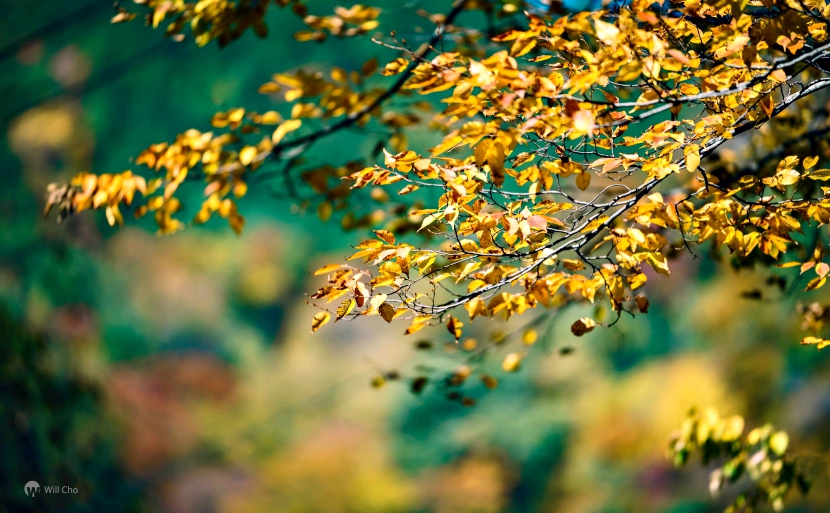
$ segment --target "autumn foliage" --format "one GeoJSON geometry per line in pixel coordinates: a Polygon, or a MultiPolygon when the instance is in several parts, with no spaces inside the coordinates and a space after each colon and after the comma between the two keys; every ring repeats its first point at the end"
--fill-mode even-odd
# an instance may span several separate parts
{"type": "MultiPolygon", "coordinates": [[[[255,112],[239,107],[213,115],[210,129],[189,129],[172,141],[150,145],[133,162],[141,169],[115,174],[82,174],[50,188],[47,210],[57,209],[61,218],[87,209],[103,209],[110,225],[122,224],[125,210],[139,218],[152,213],[160,233],[169,234],[219,215],[239,234],[244,226],[242,198],[264,172],[280,175],[287,195],[325,220],[338,215],[344,227],[373,233],[344,260],[316,270],[327,282],[309,298],[320,309],[311,322],[313,332],[330,322],[378,315],[388,322],[401,321],[406,335],[440,323],[457,342],[474,319],[518,315],[534,309],[561,310],[571,304],[605,304],[612,313],[607,319],[574,318],[571,330],[577,337],[629,315],[648,313],[648,281],[669,278],[675,258],[726,256],[738,267],[797,268],[808,275],[806,290],[824,287],[830,270],[817,232],[830,222],[830,169],[824,168],[830,153],[821,138],[828,133],[824,91],[830,84],[830,5],[818,0],[614,1],[600,11],[562,15],[530,8],[514,0],[447,0],[445,13],[422,15],[433,27],[418,46],[395,34],[403,20],[384,19],[379,8],[357,5],[315,15],[301,1],[250,2],[203,1],[197,3],[148,0],[120,10],[113,21],[127,21],[142,15],[173,38],[225,45],[251,29],[262,37],[268,33],[264,17],[269,6],[300,17],[305,28],[294,35],[298,41],[319,41],[333,37],[371,37],[389,59],[368,58],[360,68],[280,70],[258,89],[280,103],[273,111],[255,112]],[[316,167],[303,161],[318,141],[350,129],[379,139],[374,152],[316,167]],[[200,182],[206,199],[186,220],[179,192],[200,182]],[[426,129],[440,137],[429,150],[410,146],[408,135],[426,129]],[[367,198],[382,204],[392,219],[384,225],[360,209],[367,198]]],[[[800,475],[789,468],[783,436],[765,427],[742,438],[743,420],[717,427],[719,419],[709,414],[692,418],[671,447],[679,464],[695,451],[730,457],[762,484],[759,495],[735,506],[735,511],[748,511],[761,500],[776,507],[800,475]],[[744,445],[760,447],[769,459],[753,458],[744,445]]],[[[801,343],[821,347],[830,344],[821,333],[829,314],[818,303],[801,308],[809,334],[801,343]]],[[[518,370],[522,355],[512,352],[502,364],[505,371],[518,370]]],[[[715,488],[733,477],[722,469],[715,488]]],[[[488,389],[498,381],[483,376],[488,389]]]]}

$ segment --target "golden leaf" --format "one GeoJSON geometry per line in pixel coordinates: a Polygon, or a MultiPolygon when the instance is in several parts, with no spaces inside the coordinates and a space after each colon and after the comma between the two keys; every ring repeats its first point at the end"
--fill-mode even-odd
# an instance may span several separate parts
{"type": "Polygon", "coordinates": [[[311,332],[313,333],[317,331],[321,327],[327,323],[330,319],[330,314],[326,312],[319,312],[313,317],[312,324],[311,332]]]}
{"type": "Polygon", "coordinates": [[[615,45],[620,34],[620,30],[615,26],[609,23],[604,22],[598,19],[594,20],[595,26],[595,31],[598,39],[606,45],[612,46],[615,45]]]}
{"type": "Polygon", "coordinates": [[[830,340],[819,337],[809,336],[802,339],[801,345],[816,345],[819,350],[823,349],[825,347],[830,346],[830,340]]]}
{"type": "Polygon", "coordinates": [[[782,69],[777,69],[770,74],[770,78],[779,83],[784,83],[787,79],[787,73],[782,69]]]}
{"type": "Polygon", "coordinates": [[[343,301],[339,307],[338,306],[335,322],[339,321],[341,319],[347,315],[353,310],[356,305],[356,301],[353,299],[348,299],[343,301]]]}
{"type": "Polygon", "coordinates": [[[252,146],[246,146],[239,152],[239,159],[242,164],[246,166],[253,162],[258,153],[257,147],[252,146]]]}
{"type": "Polygon", "coordinates": [[[386,65],[381,73],[382,75],[386,76],[395,75],[404,71],[409,64],[409,61],[403,58],[397,58],[386,65]]]}
{"type": "Polygon", "coordinates": [[[276,130],[273,132],[272,139],[272,143],[276,145],[289,133],[298,129],[301,125],[302,121],[298,119],[292,119],[286,121],[278,126],[276,130]]]}
{"type": "Polygon", "coordinates": [[[824,181],[830,179],[830,169],[821,169],[810,172],[807,177],[814,180],[820,180],[824,181]]]}
{"type": "Polygon", "coordinates": [[[374,233],[381,239],[385,241],[390,244],[395,244],[395,237],[390,231],[386,230],[374,230],[374,233]]]}
{"type": "Polygon", "coordinates": [[[769,440],[769,446],[772,451],[779,456],[783,456],[787,449],[789,442],[789,437],[787,433],[782,431],[778,431],[771,436],[769,440]]]}
{"type": "Polygon", "coordinates": [[[579,271],[584,269],[585,267],[584,263],[580,260],[572,259],[562,259],[562,263],[565,268],[571,271],[579,271]]]}
{"type": "Polygon", "coordinates": [[[419,331],[429,324],[430,319],[431,321],[431,316],[419,316],[414,318],[409,328],[408,327],[404,334],[412,334],[419,331]]]}
{"type": "Polygon", "coordinates": [[[329,264],[314,271],[313,275],[317,276],[318,275],[327,274],[341,268],[343,264],[329,264]]]}
{"type": "Polygon", "coordinates": [[[517,372],[520,368],[522,359],[520,354],[513,352],[515,353],[509,353],[504,359],[502,363],[502,369],[506,372],[517,372]]]}

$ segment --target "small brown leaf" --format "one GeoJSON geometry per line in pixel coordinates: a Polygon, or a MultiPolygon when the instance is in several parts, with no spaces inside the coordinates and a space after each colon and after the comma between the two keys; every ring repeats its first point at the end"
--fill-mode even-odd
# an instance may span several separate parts
{"type": "Polygon", "coordinates": [[[587,171],[583,171],[582,173],[578,174],[576,180],[576,184],[579,189],[583,191],[587,189],[590,184],[591,180],[591,173],[587,171]]]}
{"type": "Polygon", "coordinates": [[[649,308],[649,300],[645,296],[639,295],[634,298],[637,306],[638,310],[643,313],[647,313],[649,308]]]}
{"type": "Polygon", "coordinates": [[[394,317],[395,313],[395,309],[388,303],[383,302],[378,308],[379,312],[381,316],[387,323],[391,323],[391,322],[394,317]]]}
{"type": "Polygon", "coordinates": [[[416,378],[412,381],[411,388],[412,393],[417,394],[422,392],[426,386],[428,382],[428,378],[421,376],[416,378]]]}
{"type": "Polygon", "coordinates": [[[571,330],[575,336],[580,337],[589,332],[593,330],[596,325],[595,321],[592,318],[585,317],[578,320],[572,325],[571,330]]]}
{"type": "Polygon", "coordinates": [[[487,374],[481,374],[480,378],[485,387],[490,390],[495,389],[498,385],[498,379],[494,377],[487,374]]]}
{"type": "Polygon", "coordinates": [[[451,315],[446,325],[447,329],[452,336],[458,341],[461,337],[462,333],[462,329],[463,323],[451,315]]]}

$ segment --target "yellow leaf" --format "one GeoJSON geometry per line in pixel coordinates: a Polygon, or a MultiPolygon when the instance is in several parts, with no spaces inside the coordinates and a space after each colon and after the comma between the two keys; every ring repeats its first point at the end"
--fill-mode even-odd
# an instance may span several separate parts
{"type": "Polygon", "coordinates": [[[666,258],[662,253],[656,252],[649,252],[647,256],[647,260],[650,265],[658,272],[667,276],[669,276],[670,272],[666,258]]]}
{"type": "Polygon", "coordinates": [[[369,312],[376,310],[386,301],[387,295],[385,294],[377,294],[370,299],[369,308],[369,312]]]}
{"type": "Polygon", "coordinates": [[[562,259],[562,263],[565,268],[571,271],[577,271],[581,270],[585,268],[584,264],[581,260],[571,259],[562,259]]]}
{"type": "Polygon", "coordinates": [[[374,233],[381,239],[385,241],[390,244],[395,244],[395,237],[390,231],[386,230],[374,230],[374,233]]]}
{"type": "Polygon", "coordinates": [[[819,350],[823,349],[825,347],[830,346],[830,340],[819,337],[809,336],[802,339],[801,345],[816,345],[819,350]]]}
{"type": "Polygon", "coordinates": [[[446,152],[460,144],[461,144],[464,139],[458,135],[453,135],[445,138],[442,143],[435,147],[431,149],[432,155],[436,156],[446,152]]]}
{"type": "Polygon", "coordinates": [[[774,71],[770,74],[770,78],[771,78],[777,82],[782,83],[786,81],[787,80],[787,76],[786,72],[782,69],[779,69],[774,71]]]}
{"type": "Polygon", "coordinates": [[[725,420],[724,430],[721,436],[721,441],[734,441],[739,439],[743,433],[745,425],[744,418],[738,415],[734,415],[727,420],[725,420]]]}
{"type": "Polygon", "coordinates": [[[502,363],[502,369],[506,372],[515,372],[519,370],[521,366],[521,356],[517,353],[509,353],[505,358],[502,363]]]}
{"type": "Polygon", "coordinates": [[[830,179],[830,169],[820,169],[810,172],[807,177],[814,180],[826,180],[830,179]]]}
{"type": "Polygon", "coordinates": [[[593,111],[589,110],[579,110],[573,114],[573,129],[572,136],[579,136],[592,134],[595,128],[595,117],[593,111]]]}
{"type": "Polygon", "coordinates": [[[239,160],[242,164],[246,166],[253,162],[258,152],[257,148],[253,146],[246,146],[239,152],[239,160]]]}
{"type": "Polygon", "coordinates": [[[601,21],[598,18],[595,22],[595,27],[597,38],[605,44],[611,46],[616,44],[620,31],[615,25],[601,21]]]}
{"type": "Polygon", "coordinates": [[[316,270],[313,274],[316,276],[318,275],[327,274],[342,267],[342,264],[330,264],[316,270]]]}
{"type": "Polygon", "coordinates": [[[356,305],[356,301],[353,299],[347,299],[338,307],[335,322],[339,321],[341,319],[347,315],[353,310],[356,305]]]}
{"type": "Polygon", "coordinates": [[[444,216],[444,213],[440,212],[435,212],[437,213],[430,214],[425,217],[418,231],[423,229],[444,216]]]}
{"type": "Polygon", "coordinates": [[[592,221],[585,226],[579,233],[584,233],[591,232],[597,229],[604,224],[607,219],[608,221],[608,216],[600,216],[600,217],[592,221]]]}
{"type": "Polygon", "coordinates": [[[330,319],[330,314],[326,312],[318,312],[314,317],[312,321],[312,327],[311,332],[313,333],[317,331],[321,327],[327,323],[330,319]]]}
{"type": "Polygon", "coordinates": [[[397,58],[386,65],[381,73],[382,75],[387,76],[394,75],[400,73],[405,70],[408,65],[409,65],[409,61],[403,58],[397,58]]]}
{"type": "Polygon", "coordinates": [[[282,117],[275,111],[270,111],[263,113],[259,120],[259,124],[276,124],[282,121],[282,117]]]}
{"type": "Polygon", "coordinates": [[[427,326],[429,321],[431,320],[431,316],[419,316],[414,318],[409,328],[405,332],[405,334],[412,334],[422,329],[427,326]]]}
{"type": "Polygon", "coordinates": [[[647,276],[643,273],[639,273],[628,278],[630,289],[633,290],[637,290],[645,284],[647,280],[647,276]]]}
{"type": "Polygon", "coordinates": [[[522,340],[525,345],[533,345],[537,340],[537,334],[536,330],[532,329],[528,329],[523,335],[522,340]]]}
{"type": "Polygon", "coordinates": [[[782,431],[778,431],[771,436],[769,440],[769,446],[772,451],[779,456],[783,456],[787,449],[789,442],[789,437],[787,433],[782,431]]]}
{"type": "Polygon", "coordinates": [[[693,145],[690,150],[686,153],[685,158],[686,169],[691,172],[695,172],[697,170],[701,160],[699,152],[699,145],[693,145]]]}
{"type": "Polygon", "coordinates": [[[278,126],[274,132],[272,136],[272,143],[277,144],[290,132],[297,130],[302,125],[302,121],[298,119],[292,119],[286,121],[278,126]]]}
{"type": "Polygon", "coordinates": [[[792,261],[788,262],[776,265],[776,267],[781,268],[787,268],[794,267],[802,265],[800,262],[796,261],[792,261]]]}
{"type": "Polygon", "coordinates": [[[400,195],[405,195],[415,191],[419,189],[419,186],[413,184],[409,184],[401,189],[398,193],[400,195]]]}
{"type": "Polygon", "coordinates": [[[822,287],[826,282],[826,278],[817,277],[809,281],[805,289],[805,291],[815,290],[822,287]]]}
{"type": "Polygon", "coordinates": [[[537,43],[535,37],[530,39],[520,39],[516,40],[511,49],[511,53],[516,57],[522,56],[530,52],[534,48],[536,47],[537,43]]]}

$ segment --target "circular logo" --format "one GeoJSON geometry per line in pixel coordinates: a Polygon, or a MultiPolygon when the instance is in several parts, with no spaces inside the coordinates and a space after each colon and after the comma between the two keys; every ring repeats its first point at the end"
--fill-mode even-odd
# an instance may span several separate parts
{"type": "Polygon", "coordinates": [[[24,487],[24,491],[28,497],[34,497],[38,492],[41,486],[35,481],[28,481],[24,487]]]}

